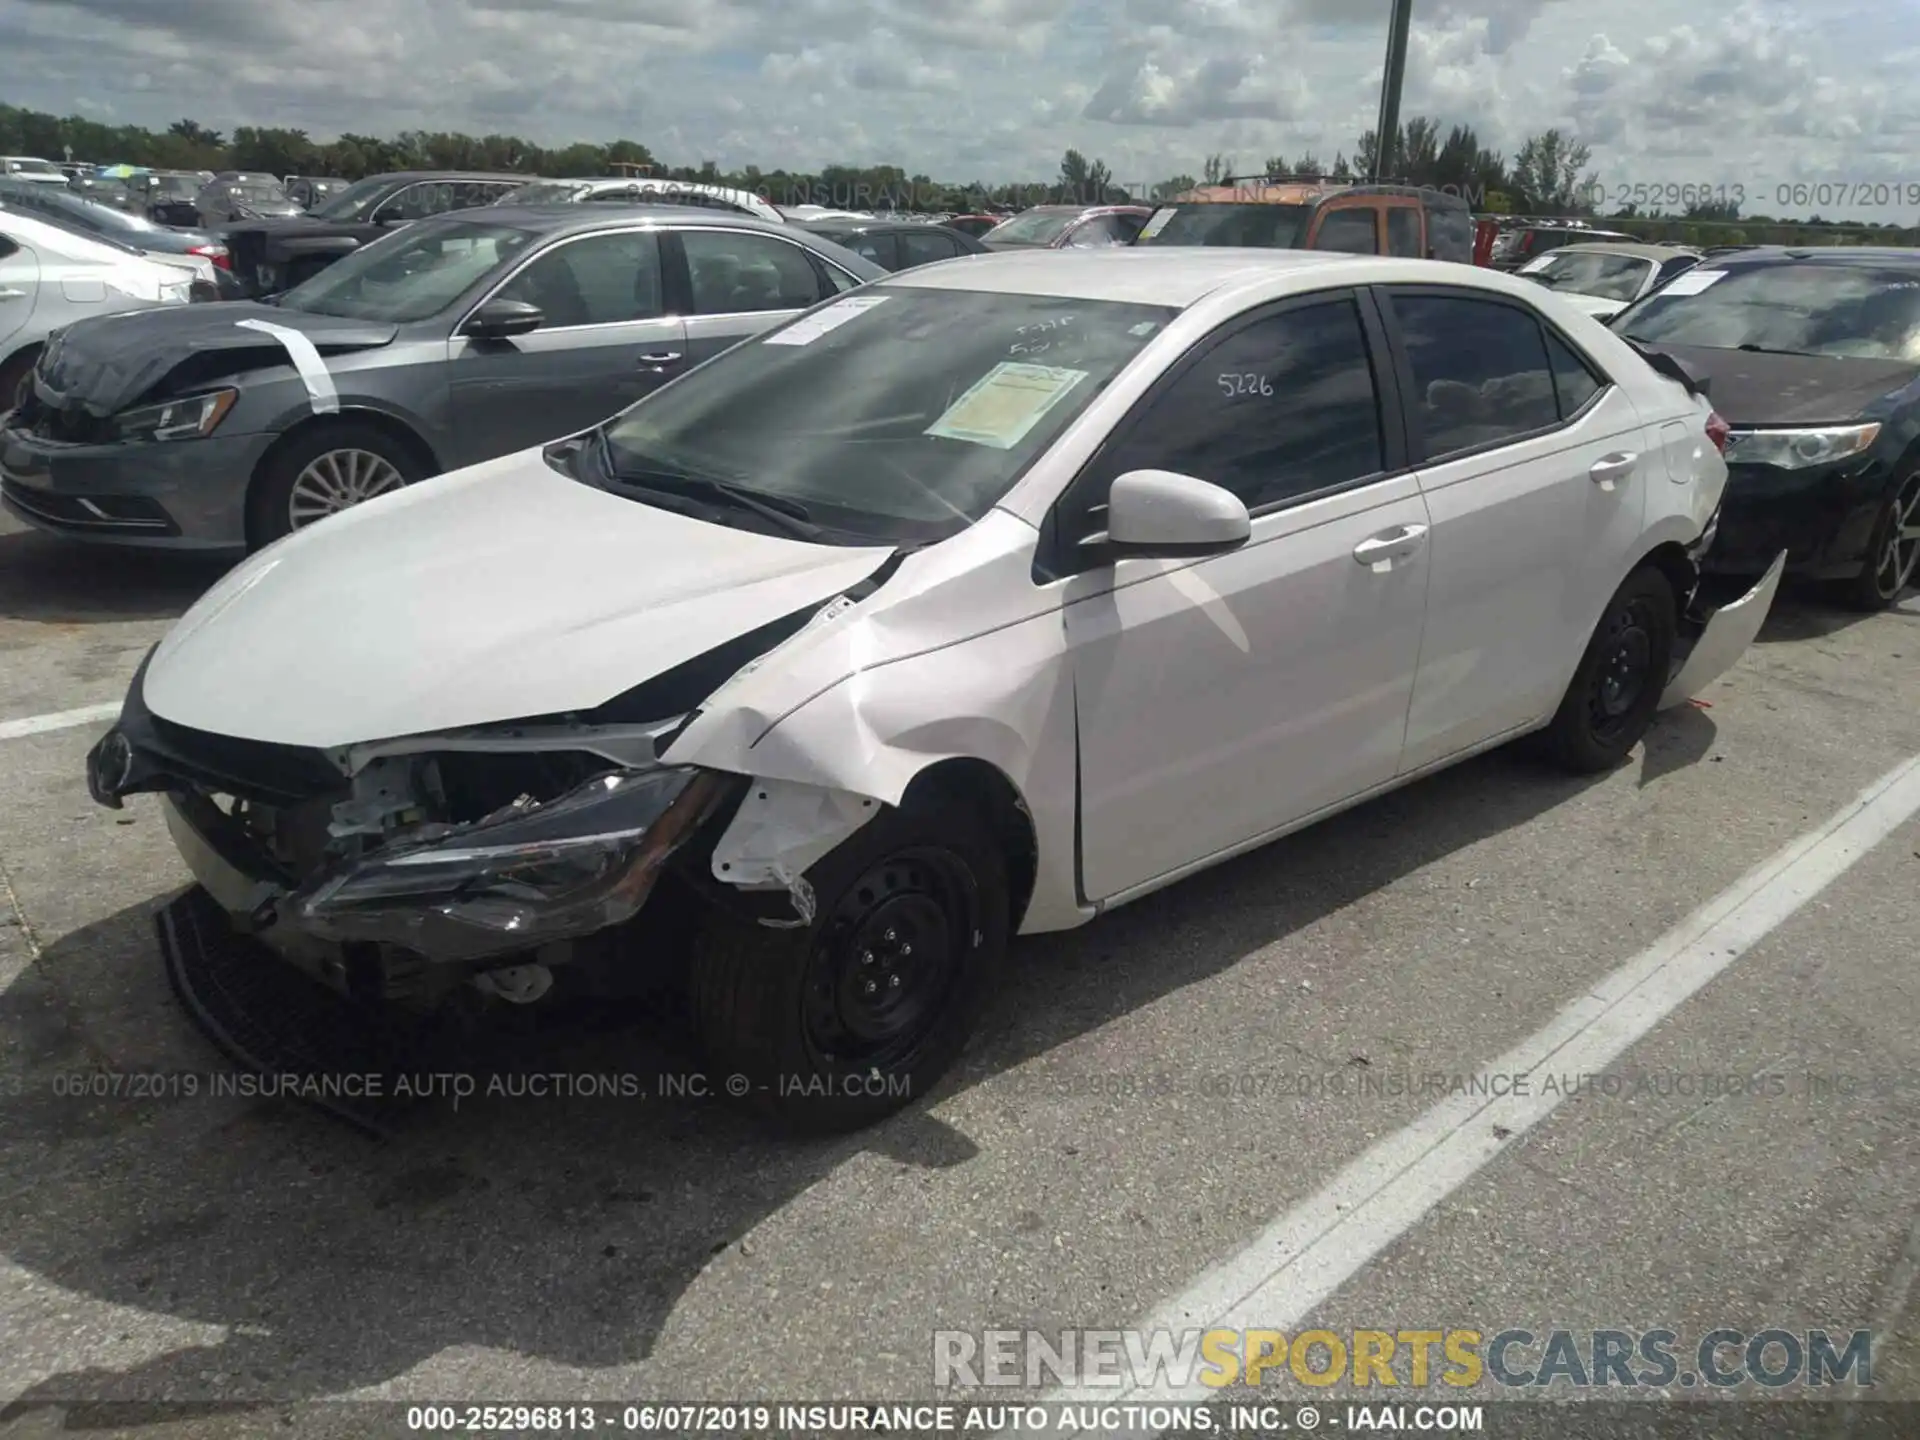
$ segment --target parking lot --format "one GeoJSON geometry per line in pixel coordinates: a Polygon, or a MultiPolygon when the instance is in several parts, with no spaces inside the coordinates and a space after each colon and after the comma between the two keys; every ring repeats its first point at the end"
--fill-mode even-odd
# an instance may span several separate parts
{"type": "MultiPolygon", "coordinates": [[[[416,1106],[381,1140],[299,1105],[220,1094],[77,1097],[72,1076],[209,1076],[227,1069],[168,991],[149,915],[186,881],[150,796],[116,814],[90,803],[81,762],[104,722],[71,714],[117,703],[140,656],[219,571],[173,559],[80,550],[0,521],[0,1335],[0,1433],[42,1434],[104,1402],[292,1402],[344,1395],[445,1400],[929,1396],[933,1330],[1132,1326],[1211,1275],[1255,1275],[1249,1244],[1280,1216],[1307,1211],[1353,1161],[1428,1123],[1439,1096],[1365,1077],[1469,1075],[1508,1053],[1920,750],[1920,597],[1866,619],[1789,592],[1749,656],[1697,706],[1668,713],[1625,769],[1574,781],[1498,751],[1211,872],[1074,933],[1021,941],[1003,999],[961,1068],[932,1099],[865,1133],[829,1143],[777,1139],[720,1103],[657,1093],[690,1063],[647,1018],[529,1040],[536,1073],[639,1077],[617,1093],[521,1094],[416,1106]]],[[[1876,842],[1810,899],[1749,885],[1777,914],[1694,995],[1671,992],[1607,1075],[1445,1179],[1405,1181],[1373,1234],[1340,1241],[1328,1286],[1293,1285],[1303,1310],[1232,1323],[1364,1328],[1876,1329],[1876,1389],[1920,1400],[1920,820],[1896,814],[1876,842]],[[1729,1095],[1682,1078],[1782,1077],[1729,1095]]],[[[239,1434],[258,1419],[211,1407],[153,1412],[154,1433],[239,1434]]]]}

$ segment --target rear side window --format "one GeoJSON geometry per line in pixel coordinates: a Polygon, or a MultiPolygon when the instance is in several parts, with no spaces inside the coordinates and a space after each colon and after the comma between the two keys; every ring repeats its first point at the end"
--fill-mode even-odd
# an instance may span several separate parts
{"type": "Polygon", "coordinates": [[[1426,218],[1430,258],[1461,263],[1472,263],[1474,251],[1474,222],[1467,208],[1435,205],[1428,208],[1426,218]]]}
{"type": "Polygon", "coordinates": [[[1395,257],[1423,258],[1420,217],[1419,211],[1411,207],[1402,206],[1387,209],[1388,235],[1388,253],[1395,257]]]}
{"type": "Polygon", "coordinates": [[[934,232],[922,233],[904,233],[895,237],[900,253],[899,268],[906,268],[951,259],[959,252],[950,237],[934,232]]]}
{"type": "Polygon", "coordinates": [[[1558,404],[1560,419],[1569,419],[1583,409],[1604,386],[1604,382],[1596,376],[1586,362],[1558,335],[1548,329],[1545,336],[1558,404]]]}
{"type": "Polygon", "coordinates": [[[0,236],[0,259],[6,259],[19,252],[19,246],[5,236],[0,236]]]}
{"type": "Polygon", "coordinates": [[[1364,332],[1355,303],[1345,299],[1293,308],[1247,324],[1211,346],[1142,412],[1101,469],[1107,480],[1133,469],[1158,468],[1194,476],[1230,489],[1253,509],[1374,475],[1385,467],[1377,394],[1364,332]]]}
{"type": "Polygon", "coordinates": [[[1376,211],[1371,208],[1346,208],[1328,212],[1323,217],[1312,248],[1320,250],[1360,254],[1378,254],[1376,211]]]}
{"type": "Polygon", "coordinates": [[[1413,383],[1409,412],[1424,437],[1426,457],[1429,461],[1507,441],[1557,425],[1562,417],[1542,326],[1529,312],[1515,306],[1464,296],[1401,293],[1392,296],[1392,309],[1402,331],[1413,383]]]}

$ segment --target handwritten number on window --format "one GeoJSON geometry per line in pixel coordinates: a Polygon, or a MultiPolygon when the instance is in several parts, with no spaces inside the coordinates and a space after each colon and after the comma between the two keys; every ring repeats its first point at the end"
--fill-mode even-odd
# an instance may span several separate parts
{"type": "Polygon", "coordinates": [[[1270,377],[1256,373],[1222,373],[1217,378],[1224,395],[1230,398],[1241,396],[1256,396],[1270,397],[1275,393],[1270,377]]]}

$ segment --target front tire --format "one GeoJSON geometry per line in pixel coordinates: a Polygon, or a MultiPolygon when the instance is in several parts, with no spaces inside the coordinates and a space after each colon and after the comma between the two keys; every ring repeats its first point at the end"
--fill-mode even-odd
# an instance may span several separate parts
{"type": "Polygon", "coordinates": [[[1913,471],[1897,485],[1877,521],[1860,575],[1841,586],[1840,598],[1848,607],[1863,613],[1876,613],[1892,606],[1920,570],[1920,470],[1913,471]]]}
{"type": "Polygon", "coordinates": [[[715,912],[696,943],[689,984],[692,1013],[718,1089],[795,1132],[835,1133],[867,1126],[928,1093],[961,1052],[995,986],[1008,941],[1010,906],[1006,861],[979,807],[958,797],[883,812],[807,873],[817,901],[815,920],[805,928],[775,929],[730,912],[715,912]]]}
{"type": "Polygon", "coordinates": [[[317,426],[269,456],[260,467],[248,496],[248,537],[251,550],[259,548],[342,510],[400,489],[426,476],[427,469],[409,447],[400,443],[385,429],[359,421],[346,420],[317,426]]]}
{"type": "Polygon", "coordinates": [[[1644,566],[1631,574],[1608,603],[1553,721],[1539,736],[1539,750],[1552,762],[1573,773],[1589,774],[1606,771],[1620,764],[1649,729],[1669,677],[1677,629],[1677,602],[1670,582],[1656,567],[1644,566]]]}

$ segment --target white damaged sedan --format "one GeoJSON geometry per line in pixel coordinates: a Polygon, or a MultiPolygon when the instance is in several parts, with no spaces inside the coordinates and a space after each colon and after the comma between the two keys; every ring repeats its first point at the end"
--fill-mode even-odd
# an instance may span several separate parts
{"type": "MultiPolygon", "coordinates": [[[[1662,706],[1679,703],[1738,659],[1766,617],[1779,572],[1710,617],[1696,608],[1696,558],[1710,541],[1723,484],[1725,429],[1696,385],[1529,282],[1466,266],[1297,252],[1122,250],[936,264],[858,289],[705,363],[594,431],[422,483],[274,544],[215,585],[146,660],[115,727],[88,757],[95,799],[159,792],[204,914],[378,1014],[621,991],[642,974],[672,973],[716,1069],[748,1078],[747,1097],[805,1129],[857,1126],[925,1093],[963,1046],[1013,934],[1061,930],[1466,756],[1525,735],[1557,763],[1590,772],[1620,763],[1662,706]]],[[[208,925],[166,927],[170,949],[210,944],[208,925]]]]}

